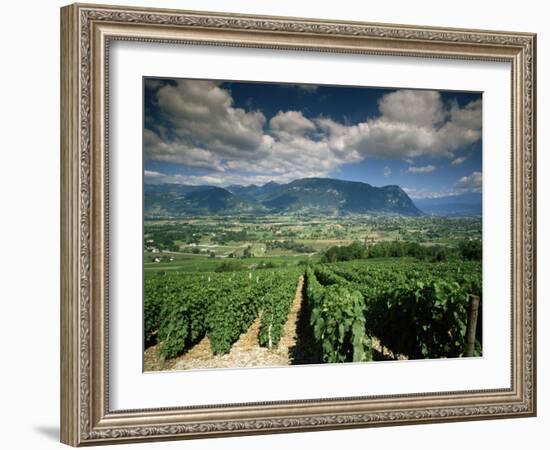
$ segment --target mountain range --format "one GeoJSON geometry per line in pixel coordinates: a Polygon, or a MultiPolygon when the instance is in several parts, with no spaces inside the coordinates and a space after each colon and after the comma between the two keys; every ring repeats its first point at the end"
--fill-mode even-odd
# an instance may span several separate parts
{"type": "Polygon", "coordinates": [[[418,216],[423,214],[443,216],[480,216],[482,212],[482,193],[466,193],[458,195],[413,200],[398,186],[394,185],[375,187],[367,183],[324,178],[306,178],[293,181],[287,184],[281,184],[271,181],[263,185],[231,185],[224,188],[210,185],[156,184],[144,184],[144,211],[146,217],[175,217],[217,215],[289,213],[304,213],[336,215],[341,214],[389,214],[409,216],[418,216]]]}
{"type": "Polygon", "coordinates": [[[232,185],[225,188],[207,185],[193,186],[181,184],[146,184],[144,188],[144,211],[146,217],[173,217],[215,215],[290,213],[349,214],[389,214],[411,216],[418,216],[423,214],[400,186],[393,185],[376,187],[366,183],[325,178],[304,178],[295,180],[287,184],[280,184],[272,181],[261,186],[253,185],[232,185]]]}

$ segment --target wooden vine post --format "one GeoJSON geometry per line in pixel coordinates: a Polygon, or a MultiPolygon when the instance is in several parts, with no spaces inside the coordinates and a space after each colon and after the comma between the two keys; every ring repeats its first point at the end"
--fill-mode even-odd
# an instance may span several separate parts
{"type": "Polygon", "coordinates": [[[464,354],[465,357],[471,357],[474,355],[476,334],[478,315],[480,300],[479,296],[473,295],[469,295],[468,315],[468,319],[466,333],[466,342],[464,354]]]}

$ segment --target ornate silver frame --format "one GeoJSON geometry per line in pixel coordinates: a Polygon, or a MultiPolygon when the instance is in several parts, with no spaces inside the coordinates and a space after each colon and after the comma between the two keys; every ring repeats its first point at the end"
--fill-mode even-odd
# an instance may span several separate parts
{"type": "Polygon", "coordinates": [[[535,132],[536,38],[535,34],[362,23],[306,19],[75,4],[61,9],[61,403],[61,441],[74,446],[141,441],[335,429],[359,427],[529,416],[536,415],[536,352],[535,318],[536,257],[535,132]],[[108,283],[107,257],[108,181],[108,118],[107,101],[109,43],[114,40],[129,40],[333,52],[506,61],[512,66],[512,312],[512,384],[509,389],[299,401],[293,401],[154,410],[110,411],[108,394],[108,300],[106,295],[108,283]]]}

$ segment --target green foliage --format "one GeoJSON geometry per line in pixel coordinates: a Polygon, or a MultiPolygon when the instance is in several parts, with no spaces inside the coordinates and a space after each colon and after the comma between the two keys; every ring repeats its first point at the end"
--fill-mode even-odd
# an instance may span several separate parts
{"type": "Polygon", "coordinates": [[[146,277],[144,284],[144,337],[145,345],[153,344],[157,341],[155,336],[159,326],[160,310],[167,286],[157,280],[161,275],[156,275],[153,277],[146,277]]]}
{"type": "MultiPolygon", "coordinates": [[[[382,260],[367,259],[329,264],[306,265],[305,270],[305,302],[303,312],[308,313],[313,335],[323,362],[370,361],[372,357],[370,336],[375,336],[394,353],[407,355],[411,359],[461,356],[464,351],[468,301],[468,294],[482,296],[481,262],[458,260],[436,263],[402,258],[382,260]]],[[[246,270],[237,260],[223,262],[231,272],[177,273],[146,273],[144,289],[144,339],[147,346],[158,341],[162,355],[170,358],[181,354],[207,335],[214,353],[227,353],[240,334],[247,330],[257,317],[261,317],[258,339],[260,346],[278,346],[293,301],[297,280],[304,267],[296,266],[283,269],[246,270]]],[[[481,355],[481,317],[477,332],[476,352],[481,355]]]]}
{"type": "Polygon", "coordinates": [[[421,245],[415,242],[381,242],[374,244],[368,246],[367,257],[372,258],[403,257],[413,257],[419,259],[425,259],[430,256],[433,256],[436,252],[440,250],[440,246],[430,246],[430,247],[421,245]]]}
{"type": "Polygon", "coordinates": [[[250,238],[248,235],[246,230],[238,231],[224,230],[212,238],[212,242],[223,245],[229,242],[243,242],[249,240],[250,238]]]}
{"type": "Polygon", "coordinates": [[[321,265],[316,266],[314,271],[316,279],[318,280],[320,284],[324,286],[336,284],[349,285],[348,281],[343,277],[337,274],[333,271],[327,266],[321,265]]]}
{"type": "Polygon", "coordinates": [[[209,228],[204,226],[199,227],[194,225],[187,225],[183,227],[173,224],[152,225],[146,223],[145,228],[144,243],[145,247],[156,247],[160,249],[166,249],[172,251],[178,251],[178,247],[174,241],[182,241],[190,244],[193,243],[199,244],[202,233],[209,231],[209,228]]]}
{"type": "Polygon", "coordinates": [[[278,344],[290,305],[294,297],[299,270],[294,268],[287,270],[246,271],[226,273],[185,274],[181,273],[165,274],[147,274],[145,281],[145,301],[144,305],[145,343],[159,341],[161,354],[169,358],[180,355],[205,336],[209,337],[212,351],[217,354],[227,353],[240,334],[246,331],[259,314],[261,310],[265,311],[260,329],[260,341],[265,342],[266,330],[270,330],[273,345],[278,344]]]}
{"type": "Polygon", "coordinates": [[[216,296],[212,300],[207,315],[208,336],[213,354],[223,354],[229,352],[233,343],[237,340],[241,333],[248,329],[257,316],[265,285],[259,283],[257,278],[252,279],[252,273],[240,273],[233,276],[232,281],[220,286],[216,296]]]}
{"type": "Polygon", "coordinates": [[[314,253],[316,248],[300,243],[298,243],[293,240],[284,240],[282,241],[273,240],[265,242],[267,250],[280,249],[284,249],[293,251],[297,253],[314,253]]]}
{"type": "Polygon", "coordinates": [[[320,345],[323,362],[330,363],[353,361],[367,361],[372,359],[372,353],[370,347],[371,341],[365,333],[364,301],[361,294],[356,290],[351,289],[343,283],[338,285],[336,277],[331,278],[326,268],[314,271],[309,267],[306,271],[306,287],[307,299],[310,304],[311,312],[310,321],[316,341],[320,345]],[[330,280],[335,282],[324,286],[319,281],[318,276],[325,281],[330,280]]]}
{"type": "Polygon", "coordinates": [[[288,318],[290,308],[293,302],[297,284],[298,270],[292,271],[283,271],[275,272],[271,279],[269,288],[265,294],[262,303],[262,312],[258,340],[259,344],[264,347],[277,347],[283,334],[284,326],[288,318]]]}
{"type": "Polygon", "coordinates": [[[216,273],[217,272],[231,272],[244,270],[244,266],[239,262],[234,260],[230,261],[225,261],[223,262],[215,268],[216,273]]]}
{"type": "MultiPolygon", "coordinates": [[[[418,262],[377,264],[348,263],[331,266],[334,271],[363,294],[365,302],[366,329],[368,333],[381,339],[383,343],[395,353],[405,354],[412,359],[450,357],[460,356],[464,350],[467,319],[468,294],[481,295],[482,288],[480,263],[458,261],[457,262],[435,264],[418,262]]],[[[481,328],[479,328],[477,338],[481,348],[481,328]]]]}
{"type": "Polygon", "coordinates": [[[240,334],[246,331],[258,316],[260,311],[263,310],[262,321],[260,325],[259,342],[265,345],[267,332],[267,344],[269,340],[269,331],[271,327],[272,344],[278,344],[294,293],[298,272],[294,270],[287,271],[279,270],[277,271],[269,271],[238,273],[231,276],[232,282],[218,291],[217,295],[210,304],[207,317],[208,334],[212,350],[216,354],[229,352],[234,342],[239,338],[240,334]]]}
{"type": "Polygon", "coordinates": [[[146,289],[145,298],[145,306],[146,334],[151,332],[152,327],[158,327],[158,340],[161,344],[160,348],[161,354],[167,357],[172,357],[176,356],[197,342],[204,336],[206,329],[204,325],[205,313],[211,292],[200,288],[204,280],[187,277],[176,277],[172,275],[156,275],[145,281],[147,285],[151,285],[150,289],[155,291],[157,296],[153,297],[146,289]],[[157,321],[152,321],[149,329],[147,328],[148,318],[157,317],[157,321]],[[155,307],[151,309],[150,298],[155,298],[155,307]]]}
{"type": "Polygon", "coordinates": [[[472,241],[463,241],[459,243],[458,248],[441,245],[422,245],[416,242],[400,241],[388,241],[380,242],[366,246],[358,242],[355,242],[347,246],[338,246],[330,247],[323,255],[322,262],[330,263],[368,258],[412,257],[433,262],[442,262],[453,259],[459,259],[481,261],[481,241],[477,240],[472,241]]]}
{"type": "Polygon", "coordinates": [[[470,260],[481,261],[482,257],[482,245],[480,240],[471,240],[469,241],[465,241],[461,242],[459,246],[459,250],[463,259],[470,260]]]}
{"type": "Polygon", "coordinates": [[[276,265],[273,261],[265,261],[258,264],[257,269],[272,269],[277,267],[277,263],[276,265]]]}
{"type": "Polygon", "coordinates": [[[329,262],[346,261],[365,258],[367,255],[365,246],[359,242],[354,242],[347,246],[335,246],[331,247],[327,250],[323,256],[322,261],[325,262],[329,262]]]}

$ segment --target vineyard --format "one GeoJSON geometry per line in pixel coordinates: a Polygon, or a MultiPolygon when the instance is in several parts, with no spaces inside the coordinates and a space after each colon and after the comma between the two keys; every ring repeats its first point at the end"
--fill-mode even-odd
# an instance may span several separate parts
{"type": "MultiPolygon", "coordinates": [[[[155,345],[163,358],[175,358],[184,354],[207,337],[212,355],[224,355],[230,352],[234,344],[253,324],[257,323],[257,346],[275,350],[281,339],[298,286],[300,291],[300,319],[296,332],[296,347],[306,347],[316,363],[361,362],[387,358],[374,343],[381,342],[387,354],[402,355],[409,359],[465,356],[469,299],[472,295],[481,298],[481,264],[475,261],[425,262],[403,258],[389,260],[359,260],[288,268],[264,269],[223,273],[145,273],[144,338],[146,348],[155,345]]],[[[477,322],[474,356],[481,355],[481,317],[477,322]]],[[[304,363],[296,356],[288,361],[290,365],[304,363]]]]}
{"type": "Polygon", "coordinates": [[[240,334],[248,329],[257,316],[261,314],[260,345],[265,346],[277,345],[294,295],[299,274],[297,269],[271,271],[241,272],[225,274],[211,273],[202,275],[194,274],[152,274],[145,279],[144,324],[145,342],[146,346],[154,342],[159,342],[161,355],[169,358],[177,356],[190,348],[207,335],[214,354],[227,353],[240,334]]]}
{"type": "MultiPolygon", "coordinates": [[[[458,263],[422,263],[396,260],[371,264],[356,261],[352,262],[318,266],[307,273],[308,299],[310,285],[320,284],[325,291],[325,296],[330,297],[330,288],[335,286],[346,291],[345,297],[361,298],[360,307],[354,304],[355,324],[363,320],[366,336],[377,336],[394,354],[405,354],[409,359],[451,357],[461,356],[464,352],[468,314],[468,299],[471,294],[481,298],[481,267],[479,262],[462,261],[458,263]]],[[[348,348],[353,348],[353,358],[347,353],[345,360],[361,361],[370,357],[358,326],[356,332],[343,339],[348,348]]],[[[342,309],[331,316],[332,321],[338,322],[343,309],[348,315],[352,307],[346,302],[338,302],[342,309]]],[[[481,355],[481,320],[478,320],[475,354],[481,355]]],[[[332,361],[329,355],[324,354],[325,361],[332,361]]]]}

